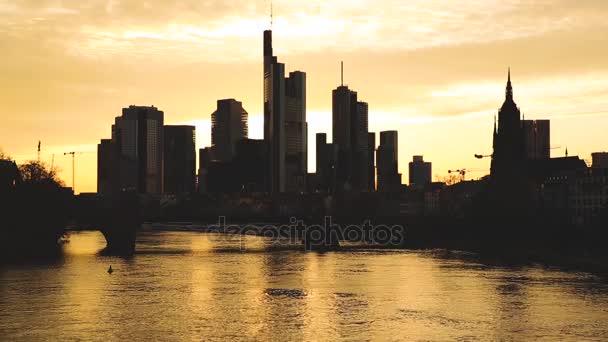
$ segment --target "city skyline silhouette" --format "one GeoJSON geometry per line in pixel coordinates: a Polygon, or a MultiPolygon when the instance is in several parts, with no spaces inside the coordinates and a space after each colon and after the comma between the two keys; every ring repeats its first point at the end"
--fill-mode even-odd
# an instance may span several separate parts
{"type": "Polygon", "coordinates": [[[0,341],[131,340],[289,341],[550,340],[606,340],[608,335],[608,211],[608,1],[602,0],[472,0],[431,2],[427,0],[179,0],[0,0],[0,330],[0,341]]]}
{"type": "MultiPolygon", "coordinates": [[[[570,154],[589,160],[591,152],[603,151],[600,129],[605,122],[604,86],[600,44],[593,43],[606,38],[589,31],[604,6],[585,6],[569,13],[566,4],[549,15],[588,18],[585,28],[554,25],[545,31],[522,33],[523,24],[509,27],[508,21],[502,33],[494,26],[478,33],[479,43],[470,43],[467,37],[445,30],[446,22],[442,21],[427,35],[435,40],[413,44],[412,39],[418,35],[406,31],[383,34],[345,21],[349,16],[364,11],[357,4],[349,8],[342,17],[330,10],[342,8],[339,3],[298,7],[275,1],[274,25],[275,49],[289,70],[302,70],[307,73],[308,161],[308,171],[315,171],[315,133],[326,132],[331,142],[331,92],[340,82],[340,60],[345,60],[345,83],[358,91],[369,105],[370,131],[399,130],[399,171],[408,179],[407,163],[416,154],[433,163],[433,179],[447,177],[448,170],[468,168],[489,171],[489,160],[476,160],[473,155],[490,153],[492,120],[500,105],[507,66],[512,66],[518,104],[527,119],[552,119],[552,145],[563,147],[552,151],[553,156],[562,156],[568,146],[570,154]],[[569,46],[557,59],[549,58],[556,37],[569,46]],[[305,29],[313,26],[322,33],[326,40],[311,39],[315,33],[305,29]],[[546,52],[533,49],[537,39],[546,52]],[[398,38],[409,44],[404,47],[393,42],[398,38]],[[299,10],[309,21],[296,17],[299,10]],[[586,39],[574,39],[586,32],[586,39]],[[331,42],[335,48],[323,48],[331,42]]],[[[177,20],[184,19],[187,25],[173,25],[156,16],[145,20],[137,16],[138,11],[156,12],[161,8],[117,7],[100,9],[96,30],[68,23],[67,18],[89,18],[96,10],[66,3],[64,8],[47,7],[43,4],[5,9],[4,13],[46,37],[60,28],[75,33],[64,37],[56,36],[46,45],[27,45],[28,37],[24,31],[16,31],[7,57],[13,67],[7,80],[17,77],[26,65],[38,78],[23,77],[16,84],[39,84],[27,90],[36,101],[22,101],[26,88],[15,86],[6,94],[8,114],[2,132],[2,150],[19,161],[36,160],[36,142],[42,141],[41,159],[49,165],[53,159],[67,185],[71,182],[71,159],[62,154],[70,151],[95,152],[96,140],[108,134],[106,128],[123,107],[130,105],[154,105],[163,110],[168,124],[194,124],[197,129],[197,149],[210,145],[210,118],[216,99],[236,98],[250,114],[250,138],[262,138],[261,91],[259,53],[262,30],[268,28],[268,3],[258,2],[244,11],[254,13],[254,21],[241,21],[235,16],[225,22],[185,19],[182,10],[166,4],[157,4],[177,20]],[[114,17],[132,18],[122,33],[106,31],[104,25],[114,17]],[[45,55],[50,64],[41,64],[32,57],[16,61],[15,52],[35,51],[27,56],[45,55]],[[205,38],[211,35],[219,50],[200,50],[205,38]],[[87,41],[76,49],[57,51],[58,47],[87,41]],[[212,33],[214,28],[231,27],[222,34],[212,33]],[[35,13],[44,19],[31,21],[35,13]],[[129,51],[126,44],[139,49],[129,51]],[[181,75],[179,80],[167,74],[181,75]],[[161,53],[150,55],[154,48],[161,53]],[[196,26],[209,28],[197,31],[196,26]]],[[[95,192],[95,158],[93,153],[76,157],[78,192],[95,192]]],[[[540,10],[529,4],[529,8],[487,8],[497,14],[504,13],[514,19],[540,10]]],[[[368,13],[379,28],[394,18],[392,14],[381,14],[372,9],[368,13]]],[[[395,10],[411,15],[412,11],[426,9],[423,4],[395,10]]],[[[229,6],[220,10],[220,14],[238,13],[243,8],[229,6]]],[[[427,5],[430,20],[441,9],[427,5]]],[[[473,5],[462,4],[462,12],[474,11],[473,5]]],[[[475,178],[484,175],[481,171],[466,177],[475,178]]]]}

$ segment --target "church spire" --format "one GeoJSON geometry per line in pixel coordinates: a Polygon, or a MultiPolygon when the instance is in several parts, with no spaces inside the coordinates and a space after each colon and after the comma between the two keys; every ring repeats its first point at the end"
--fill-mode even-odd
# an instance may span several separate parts
{"type": "Polygon", "coordinates": [[[510,66],[508,69],[508,78],[506,90],[506,98],[512,100],[513,96],[513,91],[511,82],[510,71],[510,66]]]}

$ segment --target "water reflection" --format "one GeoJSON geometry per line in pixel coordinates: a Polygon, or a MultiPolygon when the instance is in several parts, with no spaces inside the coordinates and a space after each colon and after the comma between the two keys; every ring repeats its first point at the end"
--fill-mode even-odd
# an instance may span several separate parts
{"type": "Polygon", "coordinates": [[[368,251],[305,253],[298,250],[278,250],[265,240],[254,236],[233,237],[187,232],[149,232],[138,235],[137,252],[131,259],[100,255],[105,243],[101,233],[87,232],[73,234],[65,248],[65,257],[52,263],[3,266],[0,276],[0,340],[50,339],[175,340],[225,339],[244,340],[350,340],[487,339],[492,340],[569,339],[605,339],[608,335],[608,286],[599,279],[584,273],[568,273],[531,266],[522,267],[488,266],[466,257],[446,256],[440,252],[368,251]],[[111,276],[106,271],[110,264],[115,271],[111,276]]]}

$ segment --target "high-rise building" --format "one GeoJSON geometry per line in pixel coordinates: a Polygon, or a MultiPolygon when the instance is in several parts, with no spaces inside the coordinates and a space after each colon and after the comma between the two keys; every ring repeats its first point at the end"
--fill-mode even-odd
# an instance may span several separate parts
{"type": "Polygon", "coordinates": [[[297,71],[290,73],[288,78],[285,79],[285,94],[286,98],[285,121],[286,154],[285,158],[286,178],[286,191],[291,192],[301,192],[305,190],[305,178],[308,166],[307,161],[307,133],[306,110],[306,73],[297,71]]]}
{"type": "Polygon", "coordinates": [[[324,133],[316,133],[316,173],[319,190],[323,192],[333,192],[335,181],[335,165],[337,154],[335,144],[327,143],[327,135],[324,133]]]}
{"type": "Polygon", "coordinates": [[[595,152],[597,153],[592,153],[592,167],[595,168],[608,168],[608,152],[595,152]]]}
{"type": "Polygon", "coordinates": [[[380,133],[380,144],[377,150],[377,176],[378,192],[395,192],[400,190],[401,186],[401,175],[398,171],[398,131],[384,131],[380,133]]]}
{"type": "Polygon", "coordinates": [[[268,176],[270,193],[276,194],[288,191],[303,191],[305,187],[305,177],[307,173],[307,135],[306,112],[306,74],[298,71],[290,73],[288,78],[285,78],[285,65],[278,62],[277,57],[273,55],[272,38],[272,31],[267,29],[264,33],[264,44],[263,48],[264,58],[264,139],[269,150],[268,155],[268,176]]]}
{"type": "Polygon", "coordinates": [[[216,111],[212,113],[212,147],[214,151],[214,156],[216,160],[223,161],[231,161],[235,153],[236,143],[240,140],[248,137],[248,114],[243,108],[242,103],[233,99],[217,100],[217,107],[216,111]]]}
{"type": "Polygon", "coordinates": [[[368,164],[368,107],[367,103],[358,101],[356,92],[349,89],[347,86],[342,85],[332,91],[332,126],[333,142],[337,150],[336,175],[336,191],[342,191],[346,190],[365,191],[369,191],[368,164]]]}
{"type": "Polygon", "coordinates": [[[198,180],[198,193],[208,193],[208,173],[210,165],[213,160],[213,153],[211,147],[207,147],[205,148],[199,149],[199,157],[198,180]]]}
{"type": "Polygon", "coordinates": [[[375,177],[376,173],[375,166],[376,142],[376,135],[372,132],[368,132],[368,152],[367,156],[368,160],[368,170],[367,174],[368,180],[368,187],[370,192],[374,192],[376,189],[376,182],[375,177]]]}
{"type": "Polygon", "coordinates": [[[423,156],[414,156],[413,161],[409,163],[409,182],[410,186],[414,185],[415,186],[422,187],[426,185],[431,183],[432,179],[432,163],[424,161],[423,156]]]}
{"type": "Polygon", "coordinates": [[[264,33],[264,138],[269,149],[268,159],[269,167],[269,191],[274,194],[285,192],[286,177],[285,168],[286,143],[285,134],[285,68],[284,64],[278,62],[277,57],[273,56],[272,39],[272,31],[267,29],[264,33]]]}
{"type": "Polygon", "coordinates": [[[118,191],[118,162],[117,157],[118,155],[117,144],[110,139],[102,139],[98,145],[97,156],[98,160],[97,171],[97,192],[100,194],[109,195],[118,191]]]}
{"type": "Polygon", "coordinates": [[[153,106],[149,107],[143,106],[130,106],[122,109],[122,116],[116,118],[115,123],[112,127],[112,142],[116,144],[117,176],[117,189],[149,194],[161,194],[163,190],[163,154],[164,150],[163,137],[164,113],[153,106]]]}
{"type": "Polygon", "coordinates": [[[195,136],[195,126],[164,126],[164,193],[176,194],[191,193],[195,191],[196,181],[195,177],[196,167],[195,136]]]}
{"type": "Polygon", "coordinates": [[[550,120],[523,120],[522,122],[526,159],[530,160],[549,159],[550,157],[550,120]]]}
{"type": "Polygon", "coordinates": [[[247,193],[261,193],[267,191],[267,169],[268,163],[266,162],[268,149],[264,140],[250,139],[241,139],[237,144],[236,153],[234,161],[234,166],[236,169],[236,176],[240,186],[241,191],[247,193]]]}
{"type": "Polygon", "coordinates": [[[204,170],[205,180],[202,192],[229,194],[227,193],[261,193],[267,191],[266,180],[267,171],[265,167],[269,164],[266,163],[268,149],[264,140],[242,139],[236,143],[236,151],[233,159],[229,161],[209,160],[207,165],[201,165],[201,170],[204,170]]]}

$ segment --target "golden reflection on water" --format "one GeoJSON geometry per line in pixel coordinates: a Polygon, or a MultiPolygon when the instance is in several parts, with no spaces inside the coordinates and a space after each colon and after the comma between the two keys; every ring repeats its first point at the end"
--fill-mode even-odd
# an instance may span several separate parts
{"type": "Polygon", "coordinates": [[[608,327],[601,323],[608,321],[608,288],[602,280],[584,273],[568,273],[534,267],[507,267],[482,265],[462,258],[445,258],[433,252],[383,251],[359,251],[320,253],[305,253],[299,250],[269,249],[270,241],[250,236],[239,237],[189,232],[164,232],[144,231],[138,236],[137,252],[131,259],[99,255],[105,244],[102,234],[95,232],[73,233],[64,248],[66,256],[57,262],[6,266],[0,274],[0,340],[67,339],[152,340],[204,340],[222,339],[245,340],[455,340],[605,339],[608,335],[608,327]],[[116,270],[111,276],[106,271],[110,265],[116,270]]]}

